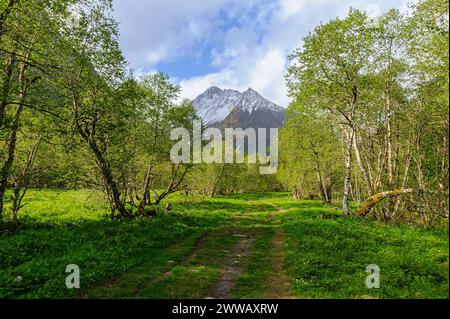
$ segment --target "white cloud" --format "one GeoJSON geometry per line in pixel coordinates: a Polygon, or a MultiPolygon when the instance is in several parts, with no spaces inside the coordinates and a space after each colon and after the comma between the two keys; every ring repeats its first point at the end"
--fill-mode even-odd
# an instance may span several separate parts
{"type": "Polygon", "coordinates": [[[162,45],[157,48],[146,54],[146,62],[150,65],[155,65],[160,62],[165,60],[169,54],[168,53],[168,48],[164,45],[162,45]]]}
{"type": "Polygon", "coordinates": [[[196,58],[209,43],[220,43],[209,51],[210,64],[220,70],[208,74],[176,80],[182,87],[182,97],[193,99],[212,85],[243,91],[250,87],[258,91],[265,97],[282,106],[288,105],[284,75],[288,66],[287,55],[300,45],[303,37],[317,25],[335,17],[346,17],[350,6],[367,11],[370,16],[384,12],[392,7],[405,8],[405,0],[375,0],[371,1],[359,0],[221,0],[210,1],[196,0],[114,0],[118,19],[122,22],[120,26],[122,46],[133,67],[139,70],[154,70],[159,62],[171,62],[180,57],[196,58]],[[235,22],[231,23],[224,21],[224,15],[235,22]]]}
{"type": "Polygon", "coordinates": [[[287,106],[288,102],[288,99],[286,95],[286,87],[284,81],[284,76],[286,69],[286,63],[287,65],[286,56],[278,49],[274,49],[255,62],[252,68],[252,72],[250,77],[250,81],[255,90],[262,92],[270,99],[277,102],[279,104],[287,106]]]}
{"type": "Polygon", "coordinates": [[[263,96],[276,103],[283,106],[287,106],[289,100],[286,95],[286,89],[284,81],[280,81],[284,76],[286,68],[286,59],[282,52],[277,49],[273,49],[254,61],[243,63],[240,59],[237,68],[233,67],[225,68],[218,72],[179,81],[182,88],[182,97],[185,98],[193,99],[211,86],[217,86],[222,88],[233,89],[243,91],[250,87],[260,92],[263,96]]]}
{"type": "Polygon", "coordinates": [[[240,90],[241,88],[238,84],[235,72],[232,70],[224,69],[221,71],[216,73],[212,73],[202,76],[193,77],[189,79],[179,81],[182,88],[182,97],[184,98],[193,99],[197,96],[203,92],[208,88],[212,86],[216,86],[226,88],[240,90]]]}
{"type": "Polygon", "coordinates": [[[280,12],[279,12],[281,20],[286,20],[291,17],[294,16],[300,12],[308,1],[309,0],[281,0],[280,3],[280,12]]]}
{"type": "Polygon", "coordinates": [[[264,55],[261,59],[257,60],[252,69],[251,81],[254,85],[254,88],[258,90],[264,90],[273,82],[273,78],[278,76],[284,72],[285,61],[285,57],[276,49],[273,50],[264,55]]]}
{"type": "Polygon", "coordinates": [[[232,0],[216,0],[212,1],[194,0],[114,0],[114,15],[120,23],[120,41],[124,52],[133,67],[138,68],[146,65],[150,68],[162,61],[169,61],[194,50],[196,46],[214,36],[214,28],[210,27],[215,23],[214,18],[222,7],[233,2],[232,0]]]}

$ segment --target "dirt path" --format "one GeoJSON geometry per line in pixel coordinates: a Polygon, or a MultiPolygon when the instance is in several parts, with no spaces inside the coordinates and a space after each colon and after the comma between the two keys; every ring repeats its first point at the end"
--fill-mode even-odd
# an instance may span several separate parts
{"type": "Polygon", "coordinates": [[[182,265],[186,264],[195,258],[207,240],[209,233],[205,232],[199,236],[196,240],[192,248],[190,253],[185,256],[180,260],[179,264],[182,265]]]}
{"type": "MultiPolygon", "coordinates": [[[[126,298],[135,298],[141,290],[148,286],[153,285],[170,276],[174,267],[178,265],[185,265],[195,258],[209,236],[209,232],[202,232],[198,238],[196,238],[189,253],[182,257],[181,257],[179,261],[171,260],[167,260],[165,267],[161,268],[162,273],[156,277],[152,277],[147,281],[136,282],[132,288],[127,290],[126,298]]],[[[126,276],[135,272],[142,272],[142,268],[146,266],[146,261],[143,261],[143,263],[135,266],[136,267],[130,269],[127,273],[119,275],[102,284],[98,285],[94,291],[82,291],[78,297],[82,299],[91,298],[103,298],[108,291],[128,285],[126,276]]],[[[180,244],[181,243],[176,243],[167,247],[167,250],[177,250],[180,244]]]]}
{"type": "MultiPolygon", "coordinates": [[[[264,297],[271,299],[286,299],[295,298],[291,292],[290,285],[290,279],[285,272],[283,267],[285,258],[284,250],[285,246],[285,238],[281,221],[276,217],[285,211],[280,209],[268,215],[268,224],[274,231],[270,248],[266,251],[270,259],[272,271],[265,289],[264,297]]],[[[246,233],[245,235],[239,234],[233,234],[239,239],[224,261],[221,272],[221,276],[212,287],[205,298],[209,299],[224,299],[229,297],[231,292],[235,285],[238,278],[245,270],[253,243],[257,237],[257,234],[246,233]]]]}
{"type": "Polygon", "coordinates": [[[222,274],[218,281],[214,285],[207,294],[206,299],[224,299],[228,297],[235,284],[237,278],[243,271],[245,267],[251,247],[255,239],[250,235],[234,234],[239,239],[237,243],[229,253],[225,260],[224,266],[222,270],[222,274]]]}
{"type": "Polygon", "coordinates": [[[270,273],[261,283],[256,278],[255,290],[249,290],[249,297],[254,293],[259,297],[274,299],[296,298],[291,294],[290,281],[283,268],[285,257],[284,251],[285,239],[281,221],[277,217],[285,211],[274,206],[264,212],[262,208],[254,211],[235,215],[230,222],[212,230],[205,231],[191,242],[180,242],[165,248],[165,254],[158,257],[150,257],[124,274],[112,279],[81,296],[81,298],[97,297],[146,298],[153,295],[152,290],[161,290],[161,294],[169,298],[177,296],[190,296],[203,297],[207,299],[226,299],[234,295],[234,290],[240,277],[248,271],[255,272],[254,258],[261,258],[261,254],[265,256],[260,270],[265,274],[270,273]],[[215,270],[215,276],[208,279],[207,274],[201,275],[208,267],[215,270]],[[195,274],[198,278],[196,284],[191,285],[187,284],[195,274]],[[252,270],[246,270],[249,262],[253,263],[252,270]],[[217,280],[217,270],[221,271],[217,280]]]}
{"type": "Polygon", "coordinates": [[[279,210],[269,215],[269,219],[273,225],[274,233],[272,240],[272,244],[269,253],[271,257],[272,267],[272,273],[265,296],[267,299],[290,299],[295,297],[291,294],[290,284],[290,280],[283,268],[285,257],[284,251],[285,245],[285,238],[281,222],[276,221],[276,217],[284,212],[284,210],[279,210]]]}

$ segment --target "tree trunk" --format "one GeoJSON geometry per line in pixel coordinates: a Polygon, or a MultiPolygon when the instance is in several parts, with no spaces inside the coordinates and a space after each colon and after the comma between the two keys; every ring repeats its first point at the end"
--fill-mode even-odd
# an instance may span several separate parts
{"type": "Polygon", "coordinates": [[[332,202],[333,186],[332,182],[330,181],[329,180],[326,184],[325,191],[326,191],[327,199],[327,204],[331,204],[332,202]]]}
{"type": "Polygon", "coordinates": [[[394,170],[393,157],[392,134],[391,115],[390,102],[389,97],[386,97],[386,111],[388,115],[387,116],[387,157],[388,179],[388,184],[389,186],[393,185],[394,181],[394,170]]]}
{"type": "Polygon", "coordinates": [[[322,200],[325,204],[329,204],[330,200],[328,195],[327,188],[324,181],[322,177],[320,166],[319,157],[319,155],[317,151],[313,150],[313,152],[315,160],[315,166],[316,174],[319,186],[322,199],[322,200]]]}
{"type": "Polygon", "coordinates": [[[357,215],[362,216],[366,216],[371,211],[374,206],[383,200],[387,198],[391,198],[410,193],[414,192],[413,191],[413,189],[397,189],[399,190],[388,191],[376,194],[368,198],[361,208],[357,210],[357,215]]]}
{"type": "Polygon", "coordinates": [[[25,166],[22,170],[17,178],[13,183],[14,186],[12,198],[13,205],[12,206],[13,218],[13,222],[17,224],[17,218],[19,211],[24,205],[22,205],[22,201],[27,191],[33,168],[37,152],[42,142],[42,136],[40,136],[37,141],[30,149],[27,157],[27,161],[25,166]]]}
{"type": "Polygon", "coordinates": [[[8,102],[10,87],[11,80],[15,61],[15,57],[13,53],[9,55],[9,57],[5,70],[5,74],[3,78],[3,83],[2,94],[0,100],[0,127],[1,129],[5,125],[6,109],[8,102]]]}
{"type": "Polygon", "coordinates": [[[391,78],[392,56],[392,46],[393,44],[392,39],[390,39],[388,51],[388,76],[386,81],[384,90],[383,94],[383,98],[385,106],[385,111],[387,116],[386,121],[386,126],[387,130],[386,135],[386,141],[387,161],[388,181],[388,185],[392,186],[394,182],[394,171],[393,144],[392,122],[391,105],[391,87],[392,83],[391,78]]]}
{"type": "Polygon", "coordinates": [[[109,189],[113,206],[119,213],[122,217],[127,218],[132,218],[131,214],[129,213],[120,197],[120,193],[116,183],[115,183],[109,163],[105,159],[102,153],[99,149],[96,142],[92,140],[88,140],[88,144],[91,150],[94,154],[96,158],[96,162],[101,171],[107,188],[109,189]]]}
{"type": "Polygon", "coordinates": [[[74,122],[77,130],[80,135],[87,144],[90,150],[95,155],[95,161],[100,170],[105,183],[105,186],[112,211],[112,218],[116,209],[123,218],[131,218],[132,216],[125,207],[125,203],[121,200],[120,191],[114,179],[110,165],[110,163],[106,160],[95,139],[95,125],[98,118],[94,118],[89,125],[91,126],[90,131],[85,124],[84,128],[80,125],[79,107],[79,100],[76,91],[72,90],[72,100],[74,112],[74,122]]]}
{"type": "Polygon", "coordinates": [[[369,197],[373,195],[373,189],[370,177],[366,168],[361,158],[358,142],[357,140],[356,129],[354,129],[353,146],[355,151],[356,159],[364,179],[368,193],[369,197]]]}
{"type": "MultiPolygon", "coordinates": [[[[411,165],[412,154],[411,151],[411,146],[409,143],[408,147],[406,160],[401,188],[405,188],[408,181],[410,165],[411,165]]],[[[398,197],[394,206],[393,213],[395,215],[399,209],[400,205],[400,200],[398,197]]]]}
{"type": "Polygon", "coordinates": [[[170,182],[167,188],[163,193],[159,194],[155,200],[155,205],[159,205],[162,200],[167,196],[177,191],[183,181],[189,170],[189,166],[186,166],[184,170],[180,175],[177,182],[177,180],[176,179],[181,165],[180,163],[175,166],[175,168],[172,168],[172,177],[170,182]]]}
{"type": "Polygon", "coordinates": [[[354,131],[353,127],[349,127],[347,131],[346,141],[345,160],[344,183],[343,197],[342,201],[343,207],[343,212],[347,217],[351,212],[349,205],[349,200],[351,188],[351,172],[352,152],[354,135],[354,131]]]}
{"type": "Polygon", "coordinates": [[[20,120],[21,114],[23,110],[23,104],[25,100],[27,89],[27,83],[25,83],[25,74],[26,66],[27,65],[23,64],[20,69],[19,74],[19,84],[21,88],[19,95],[18,103],[11,128],[11,134],[8,143],[7,149],[8,149],[6,161],[4,162],[2,167],[0,171],[0,222],[3,218],[4,204],[4,194],[5,194],[11,167],[14,161],[16,148],[17,138],[17,134],[19,130],[20,126],[20,120]]]}
{"type": "Polygon", "coordinates": [[[141,216],[143,216],[145,212],[145,207],[149,202],[149,194],[151,175],[151,166],[149,166],[146,172],[146,174],[144,180],[144,185],[142,191],[142,198],[138,207],[138,211],[137,214],[141,216]]]}
{"type": "Polygon", "coordinates": [[[215,181],[212,188],[210,196],[213,197],[215,194],[216,193],[218,184],[223,174],[225,166],[225,163],[223,163],[220,171],[218,176],[215,181]]]}

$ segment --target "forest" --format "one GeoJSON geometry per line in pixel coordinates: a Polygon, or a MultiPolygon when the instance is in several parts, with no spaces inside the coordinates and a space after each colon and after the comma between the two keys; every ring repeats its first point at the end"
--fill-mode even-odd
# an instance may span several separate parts
{"type": "Polygon", "coordinates": [[[192,133],[193,120],[199,120],[191,100],[179,98],[182,88],[162,72],[136,76],[119,47],[119,25],[111,13],[113,5],[111,0],[0,0],[0,298],[35,297],[125,297],[162,298],[199,298],[209,294],[216,297],[363,298],[369,294],[364,287],[365,268],[374,258],[390,270],[385,285],[373,297],[448,298],[449,132],[449,11],[448,0],[422,0],[412,3],[408,14],[393,9],[373,18],[354,8],[343,18],[337,18],[314,27],[289,56],[290,65],[285,77],[292,103],[287,107],[284,127],[279,131],[279,166],[275,175],[260,175],[258,164],[205,164],[173,163],[170,159],[171,131],[182,126],[192,133]],[[246,260],[236,274],[234,287],[216,289],[228,260],[217,251],[232,251],[240,247],[246,260]],[[64,288],[65,265],[75,263],[87,269],[82,293],[64,288]],[[332,279],[328,263],[343,262],[340,279],[332,279]],[[264,278],[275,272],[286,286],[282,289],[264,278]],[[128,271],[110,290],[107,276],[118,276],[128,271]],[[324,251],[330,248],[334,255],[315,255],[314,248],[324,251]],[[299,255],[305,255],[310,264],[300,268],[299,255]],[[191,287],[185,287],[192,275],[198,279],[191,287]],[[347,254],[357,260],[344,266],[347,254]]]}
{"type": "Polygon", "coordinates": [[[417,218],[427,225],[443,216],[448,216],[448,30],[448,9],[445,1],[426,1],[418,4],[410,17],[402,17],[398,11],[392,10],[371,21],[362,13],[353,9],[345,20],[334,20],[318,27],[304,39],[304,46],[291,54],[293,64],[287,75],[290,93],[295,99],[288,109],[289,115],[281,142],[289,143],[290,147],[279,146],[284,153],[285,181],[299,198],[311,193],[319,194],[325,203],[331,202],[334,190],[342,194],[343,214],[352,214],[349,202],[362,203],[355,213],[362,216],[370,214],[382,220],[399,220],[417,218]],[[383,199],[387,199],[383,207],[371,208],[383,199]],[[299,141],[293,145],[292,140],[299,141]]]}

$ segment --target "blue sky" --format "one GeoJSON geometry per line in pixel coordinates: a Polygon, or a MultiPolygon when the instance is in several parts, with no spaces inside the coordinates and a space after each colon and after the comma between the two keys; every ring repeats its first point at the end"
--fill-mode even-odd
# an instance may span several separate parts
{"type": "Polygon", "coordinates": [[[286,94],[284,75],[288,66],[287,55],[301,45],[302,38],[318,24],[336,17],[344,17],[351,6],[366,11],[371,17],[394,7],[405,11],[408,0],[373,1],[355,0],[120,0],[114,0],[115,16],[120,23],[120,43],[125,56],[136,73],[165,72],[182,87],[182,97],[194,98],[212,85],[243,91],[250,86],[267,98],[280,105],[286,107],[290,101],[286,94]]]}

